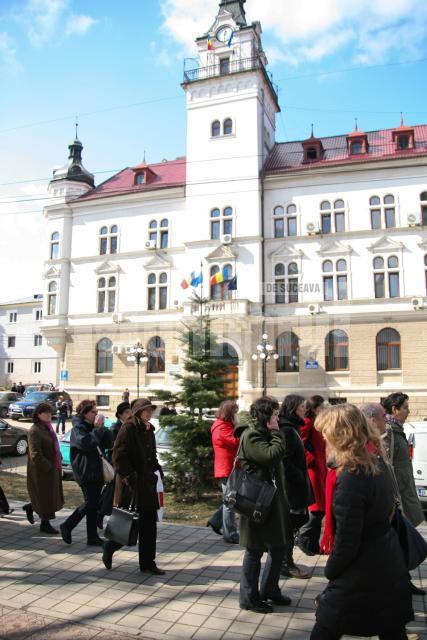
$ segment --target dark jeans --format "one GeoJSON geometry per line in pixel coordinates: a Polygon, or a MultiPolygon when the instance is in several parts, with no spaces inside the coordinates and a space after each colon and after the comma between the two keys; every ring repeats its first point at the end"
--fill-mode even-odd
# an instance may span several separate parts
{"type": "Polygon", "coordinates": [[[259,580],[263,551],[258,549],[246,549],[244,556],[241,575],[240,586],[240,606],[243,607],[254,605],[261,600],[273,596],[280,596],[280,591],[279,582],[281,565],[285,554],[285,547],[279,547],[269,550],[262,577],[260,589],[259,587],[259,580]]]}
{"type": "MultiPolygon", "coordinates": [[[[316,622],[311,632],[310,640],[338,640],[342,637],[339,633],[338,635],[316,622]]],[[[404,626],[402,627],[378,634],[379,640],[407,640],[407,636],[406,631],[404,626]]]]}
{"type": "Polygon", "coordinates": [[[293,557],[294,543],[295,536],[300,527],[307,522],[308,518],[307,513],[295,514],[297,513],[290,513],[291,533],[285,547],[285,564],[289,567],[294,565],[293,557]]]}
{"type": "Polygon", "coordinates": [[[56,429],[56,433],[59,434],[59,428],[62,423],[62,434],[66,433],[65,432],[65,426],[66,416],[58,413],[57,418],[56,429]]]}
{"type": "Polygon", "coordinates": [[[88,483],[81,486],[84,498],[84,502],[79,506],[75,510],[67,519],[63,524],[68,529],[72,531],[86,515],[87,540],[90,541],[98,538],[97,527],[97,513],[100,495],[102,488],[102,483],[88,483]]]}
{"type": "MultiPolygon", "coordinates": [[[[157,522],[157,510],[152,511],[144,511],[139,514],[139,519],[138,523],[139,527],[138,547],[139,557],[139,565],[141,570],[149,568],[155,564],[156,550],[157,522]]],[[[124,546],[113,541],[107,541],[105,544],[105,549],[112,553],[124,546]]]]}
{"type": "Polygon", "coordinates": [[[309,521],[301,527],[298,532],[298,542],[305,548],[313,553],[318,554],[319,552],[319,544],[321,532],[322,522],[324,515],[324,511],[309,511],[309,521]]]}

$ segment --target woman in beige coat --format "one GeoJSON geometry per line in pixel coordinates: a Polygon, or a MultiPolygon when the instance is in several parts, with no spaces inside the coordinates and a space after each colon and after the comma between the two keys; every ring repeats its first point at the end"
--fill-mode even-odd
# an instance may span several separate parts
{"type": "Polygon", "coordinates": [[[39,515],[41,521],[40,532],[54,534],[60,533],[50,525],[50,520],[55,518],[55,513],[61,509],[64,503],[61,473],[61,456],[57,438],[51,424],[52,409],[49,404],[41,402],[35,409],[33,415],[33,424],[28,433],[27,486],[31,502],[31,509],[39,515]]]}

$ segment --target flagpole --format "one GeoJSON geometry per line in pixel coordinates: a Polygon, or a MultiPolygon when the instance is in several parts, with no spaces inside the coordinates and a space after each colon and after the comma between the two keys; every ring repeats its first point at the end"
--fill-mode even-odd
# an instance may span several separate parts
{"type": "Polygon", "coordinates": [[[200,307],[200,328],[201,338],[203,341],[203,288],[203,264],[202,259],[200,263],[201,275],[201,286],[200,307]]]}

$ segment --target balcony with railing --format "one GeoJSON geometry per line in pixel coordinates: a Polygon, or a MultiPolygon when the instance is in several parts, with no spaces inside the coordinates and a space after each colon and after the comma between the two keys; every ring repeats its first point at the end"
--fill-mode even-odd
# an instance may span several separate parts
{"type": "Polygon", "coordinates": [[[276,100],[278,100],[278,87],[273,81],[272,75],[265,67],[260,57],[237,59],[225,58],[219,59],[218,64],[208,66],[189,69],[184,68],[184,77],[183,84],[191,83],[216,77],[257,70],[259,69],[263,74],[274,94],[276,100]]]}
{"type": "MultiPolygon", "coordinates": [[[[244,316],[248,315],[249,304],[247,299],[234,299],[232,300],[220,300],[218,301],[212,300],[203,305],[203,312],[213,316],[220,316],[235,315],[244,316]]],[[[189,301],[184,303],[184,316],[195,316],[200,315],[201,310],[200,305],[196,302],[189,301]]]]}

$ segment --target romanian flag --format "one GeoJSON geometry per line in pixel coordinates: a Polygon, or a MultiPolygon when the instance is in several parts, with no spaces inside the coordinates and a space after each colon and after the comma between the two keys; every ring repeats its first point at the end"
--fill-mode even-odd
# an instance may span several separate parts
{"type": "Polygon", "coordinates": [[[214,41],[210,38],[209,37],[207,41],[207,45],[208,51],[210,51],[214,49],[213,42],[214,41]]]}
{"type": "Polygon", "coordinates": [[[218,271],[217,273],[213,275],[210,279],[210,285],[213,286],[216,284],[218,284],[224,282],[224,278],[223,273],[222,271],[218,271]]]}

